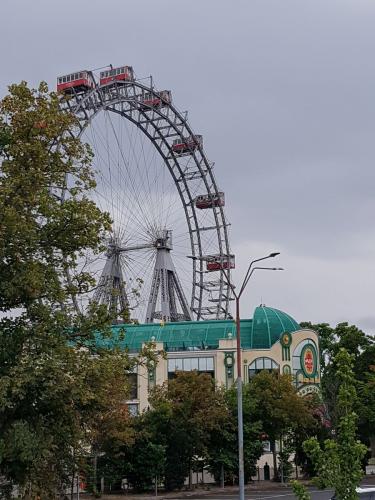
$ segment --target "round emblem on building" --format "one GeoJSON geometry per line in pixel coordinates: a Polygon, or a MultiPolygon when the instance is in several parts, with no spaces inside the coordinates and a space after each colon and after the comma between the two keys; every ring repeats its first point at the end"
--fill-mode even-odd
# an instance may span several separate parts
{"type": "Polygon", "coordinates": [[[308,344],[303,347],[301,354],[301,366],[304,373],[305,377],[311,378],[315,377],[317,370],[317,356],[315,348],[312,344],[308,344]]]}
{"type": "Polygon", "coordinates": [[[290,333],[288,332],[283,332],[280,337],[280,341],[283,347],[290,347],[290,346],[292,342],[292,337],[290,333]]]}

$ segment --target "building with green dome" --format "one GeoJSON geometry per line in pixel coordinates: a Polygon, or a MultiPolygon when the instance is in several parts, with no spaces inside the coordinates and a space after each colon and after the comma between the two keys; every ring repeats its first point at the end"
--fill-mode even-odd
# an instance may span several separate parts
{"type": "MultiPolygon", "coordinates": [[[[110,338],[97,337],[97,342],[104,347],[119,347],[127,350],[135,356],[146,343],[153,342],[160,355],[157,366],[149,368],[140,365],[129,377],[131,384],[131,398],[127,403],[131,413],[137,413],[148,407],[148,394],[153,387],[174,377],[177,371],[189,371],[196,370],[202,373],[209,373],[215,380],[217,384],[229,387],[235,382],[236,366],[236,329],[234,320],[218,320],[216,321],[195,321],[171,323],[125,324],[112,326],[113,334],[110,338]]],[[[294,383],[302,396],[319,390],[319,346],[317,333],[309,329],[302,329],[295,319],[288,314],[275,308],[261,305],[255,308],[252,318],[241,320],[241,339],[243,379],[245,383],[257,373],[263,370],[275,371],[292,375],[294,383]]]]}
{"type": "MultiPolygon", "coordinates": [[[[148,395],[153,388],[175,377],[178,371],[196,371],[209,374],[214,378],[217,384],[229,387],[235,383],[237,371],[237,357],[236,326],[234,320],[217,320],[215,321],[190,321],[173,323],[123,324],[112,326],[112,337],[104,338],[98,334],[96,342],[104,347],[127,349],[130,354],[136,356],[144,345],[151,342],[159,355],[156,366],[139,365],[133,372],[128,374],[131,389],[130,398],[127,403],[130,412],[136,414],[148,408],[148,395]]],[[[278,309],[261,305],[255,308],[252,318],[241,320],[242,377],[245,383],[262,370],[274,371],[292,375],[293,383],[302,397],[315,392],[319,392],[320,375],[319,358],[319,342],[317,333],[310,329],[303,329],[293,317],[278,309]]],[[[273,463],[270,443],[264,442],[264,452],[257,464],[258,470],[257,479],[265,479],[265,466],[273,473],[272,467],[268,465],[273,463]]],[[[201,473],[205,482],[210,482],[214,479],[203,469],[201,473]]]]}

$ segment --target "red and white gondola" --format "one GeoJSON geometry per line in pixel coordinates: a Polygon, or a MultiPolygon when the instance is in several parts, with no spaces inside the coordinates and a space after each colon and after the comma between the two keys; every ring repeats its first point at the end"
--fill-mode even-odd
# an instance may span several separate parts
{"type": "Polygon", "coordinates": [[[182,140],[179,138],[175,139],[172,144],[172,149],[175,154],[183,154],[190,153],[203,146],[203,139],[202,135],[192,135],[182,140]]]}
{"type": "Polygon", "coordinates": [[[108,85],[114,82],[119,82],[134,81],[134,72],[132,66],[123,66],[121,67],[114,68],[100,72],[100,81],[99,79],[100,86],[108,85]]]}
{"type": "Polygon", "coordinates": [[[233,253],[229,255],[213,255],[205,257],[206,263],[206,267],[207,271],[214,271],[230,269],[235,269],[235,257],[233,253]]]}
{"type": "Polygon", "coordinates": [[[171,104],[172,100],[171,92],[168,90],[163,90],[158,92],[158,94],[150,93],[145,93],[140,99],[141,105],[141,109],[144,110],[151,109],[155,109],[167,106],[169,104],[171,104]]]}
{"type": "Polygon", "coordinates": [[[69,93],[86,91],[95,88],[95,82],[91,72],[86,70],[85,70],[58,77],[57,80],[57,92],[69,93]]]}
{"type": "Polygon", "coordinates": [[[195,198],[195,204],[196,208],[201,209],[207,209],[215,207],[221,207],[225,206],[225,197],[224,192],[219,192],[216,194],[208,194],[200,195],[195,198]]]}

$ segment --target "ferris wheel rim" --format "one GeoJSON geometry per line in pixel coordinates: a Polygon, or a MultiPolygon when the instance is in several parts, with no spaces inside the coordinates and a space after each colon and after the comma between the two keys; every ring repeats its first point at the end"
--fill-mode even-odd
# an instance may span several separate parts
{"type": "MultiPolygon", "coordinates": [[[[135,90],[133,99],[127,98],[117,92],[117,97],[106,101],[106,88],[97,86],[80,97],[73,95],[76,102],[73,108],[69,102],[67,109],[78,118],[79,126],[79,131],[76,135],[80,137],[99,113],[106,111],[117,113],[138,127],[153,144],[172,177],[183,207],[190,240],[192,263],[192,275],[190,307],[197,319],[204,319],[203,307],[204,272],[204,255],[201,240],[201,233],[206,230],[216,230],[219,253],[221,257],[230,255],[229,236],[223,206],[211,207],[215,220],[215,225],[210,228],[203,228],[199,226],[195,198],[191,193],[189,184],[180,165],[178,156],[173,152],[167,139],[171,137],[162,133],[151,116],[158,115],[160,120],[168,122],[170,129],[174,131],[174,136],[184,140],[187,136],[194,137],[195,135],[187,119],[171,102],[167,103],[159,108],[139,109],[139,102],[135,98],[135,90]],[[138,116],[143,118],[143,123],[131,116],[130,111],[138,111],[138,116]],[[156,140],[161,141],[172,158],[167,157],[156,140]],[[178,179],[172,169],[168,160],[172,159],[180,178],[178,179]],[[128,112],[124,108],[120,111],[116,109],[116,105],[130,104],[128,112]],[[152,136],[147,129],[151,125],[156,136],[152,136]],[[188,205],[194,217],[189,217],[187,209],[188,205]],[[180,185],[180,180],[183,184],[183,192],[180,185]],[[199,289],[197,298],[196,291],[197,287],[199,289]],[[187,195],[188,203],[183,195],[187,195]],[[167,113],[162,111],[167,107],[167,113]],[[175,120],[170,119],[170,113],[175,120]]],[[[201,144],[191,153],[191,157],[199,173],[207,194],[218,196],[220,192],[217,186],[216,180],[212,170],[213,165],[209,161],[201,144]]],[[[216,309],[216,319],[229,317],[230,288],[228,284],[223,281],[224,272],[220,270],[220,288],[218,292],[218,305],[216,309]]],[[[147,86],[136,80],[126,83],[126,87],[151,93],[161,99],[160,91],[152,86],[147,86]]],[[[115,82],[110,87],[118,90],[119,84],[115,82]]]]}

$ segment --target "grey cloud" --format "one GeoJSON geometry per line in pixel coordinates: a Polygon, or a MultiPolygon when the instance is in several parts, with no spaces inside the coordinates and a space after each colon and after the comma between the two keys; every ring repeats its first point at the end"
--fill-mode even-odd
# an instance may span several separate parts
{"type": "Polygon", "coordinates": [[[216,162],[215,171],[219,185],[226,193],[228,219],[232,224],[232,243],[243,266],[251,249],[246,242],[254,240],[254,251],[262,251],[257,242],[269,242],[283,250],[286,260],[306,259],[320,278],[320,284],[292,265],[276,286],[273,277],[262,277],[260,294],[266,295],[266,286],[275,306],[302,312],[299,319],[320,318],[326,321],[334,321],[345,314],[368,325],[364,308],[371,309],[374,293],[375,263],[370,257],[375,254],[374,224],[375,202],[374,134],[375,130],[375,67],[373,60],[375,41],[375,3],[371,0],[238,0],[234,1],[212,0],[189,2],[170,0],[146,0],[134,2],[123,0],[50,1],[3,0],[1,17],[6,20],[1,30],[2,64],[0,91],[3,95],[9,83],[25,79],[34,84],[43,79],[54,85],[56,75],[82,68],[93,68],[110,63],[133,64],[138,76],[153,74],[158,87],[172,89],[176,106],[188,110],[193,129],[203,134],[208,157],[216,162]],[[359,298],[356,286],[343,302],[321,287],[322,279],[341,288],[349,265],[350,283],[356,283],[355,269],[365,267],[361,281],[364,292],[359,298]],[[332,260],[335,264],[335,272],[331,271],[332,260]]]}

